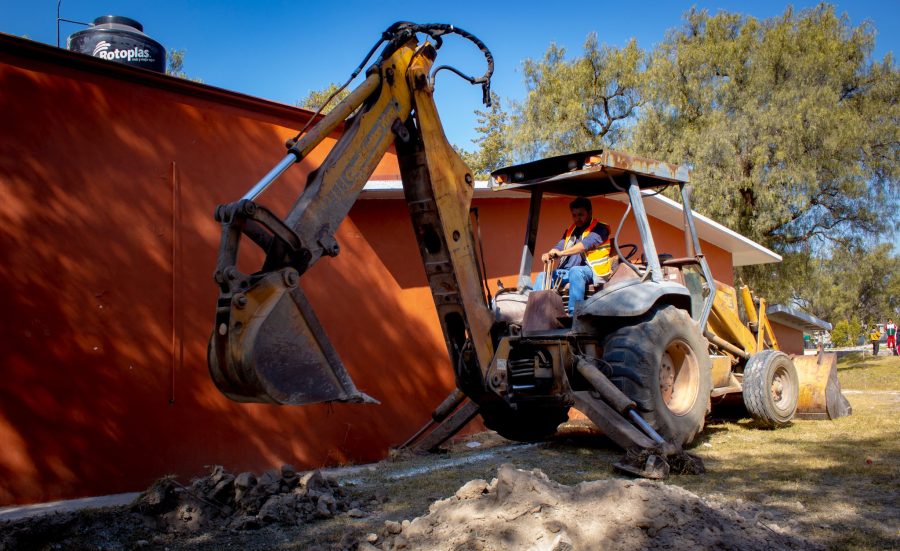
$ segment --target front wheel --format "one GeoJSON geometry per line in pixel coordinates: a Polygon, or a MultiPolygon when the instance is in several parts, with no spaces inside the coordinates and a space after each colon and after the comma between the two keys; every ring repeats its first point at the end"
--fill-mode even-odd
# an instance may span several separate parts
{"type": "Polygon", "coordinates": [[[711,381],[708,345],[695,323],[685,311],[672,306],[661,306],[653,309],[636,324],[620,328],[608,336],[603,343],[603,359],[611,368],[610,380],[630,398],[636,402],[639,412],[667,441],[679,445],[689,444],[702,429],[710,404],[711,381]]]}
{"type": "Polygon", "coordinates": [[[774,350],[765,350],[750,357],[744,369],[743,382],[743,401],[748,411],[755,420],[770,427],[779,427],[787,425],[793,418],[796,412],[799,396],[799,384],[796,369],[791,359],[785,353],[774,350]]]}

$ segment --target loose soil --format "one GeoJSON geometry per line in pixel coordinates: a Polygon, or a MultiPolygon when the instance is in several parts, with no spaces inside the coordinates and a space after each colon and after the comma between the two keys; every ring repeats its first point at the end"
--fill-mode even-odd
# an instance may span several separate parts
{"type": "Polygon", "coordinates": [[[267,473],[230,473],[219,465],[186,485],[172,478],[160,479],[128,507],[44,515],[0,525],[0,549],[328,549],[439,549],[525,549],[563,551],[573,549],[900,549],[900,473],[897,460],[900,455],[900,358],[854,358],[838,366],[845,389],[866,380],[865,389],[848,389],[854,416],[827,422],[799,421],[784,430],[761,430],[740,413],[713,418],[693,452],[704,458],[708,472],[699,476],[673,476],[664,483],[630,479],[614,473],[610,466],[622,454],[597,434],[569,427],[558,439],[538,444],[512,444],[489,432],[455,442],[444,455],[399,456],[377,464],[298,474],[290,465],[267,473]],[[876,389],[867,384],[876,378],[883,383],[876,389]]]}
{"type": "Polygon", "coordinates": [[[677,486],[654,481],[616,478],[584,482],[570,487],[553,481],[539,469],[524,470],[507,463],[500,466],[493,480],[470,479],[450,497],[433,502],[426,513],[414,519],[398,521],[383,518],[389,495],[373,493],[367,496],[344,490],[339,481],[316,471],[299,476],[288,466],[258,478],[248,472],[233,476],[220,467],[186,487],[170,478],[159,480],[128,507],[89,513],[71,513],[12,524],[4,530],[3,543],[8,549],[119,549],[160,547],[168,549],[210,548],[387,549],[455,550],[536,549],[558,551],[599,548],[611,550],[703,548],[748,550],[785,549],[817,550],[823,548],[756,514],[747,515],[728,505],[709,502],[677,486]],[[337,528],[345,522],[339,542],[323,522],[318,537],[315,526],[326,519],[339,520],[331,526],[337,528]]]}

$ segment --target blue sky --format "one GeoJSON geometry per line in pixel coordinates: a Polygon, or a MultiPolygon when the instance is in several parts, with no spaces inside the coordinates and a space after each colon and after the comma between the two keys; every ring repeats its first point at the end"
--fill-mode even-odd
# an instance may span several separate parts
{"type": "MultiPolygon", "coordinates": [[[[782,14],[789,3],[770,1],[627,2],[602,0],[571,2],[523,1],[512,3],[459,0],[455,2],[350,1],[305,3],[298,1],[208,1],[62,0],[61,18],[87,22],[106,14],[124,15],[141,21],[147,34],[167,47],[186,50],[185,71],[211,85],[293,105],[312,90],[321,88],[331,82],[343,82],[388,25],[398,20],[451,23],[474,33],[494,52],[496,68],[492,88],[504,99],[520,99],[525,93],[520,69],[522,60],[540,58],[551,42],[565,46],[570,53],[579,53],[588,33],[596,32],[601,42],[621,47],[633,36],[645,50],[662,41],[667,30],[682,24],[682,14],[693,5],[713,12],[724,10],[765,18],[782,14]]],[[[476,109],[480,108],[480,90],[445,72],[437,78],[437,100],[450,142],[472,150],[476,109]]],[[[56,0],[0,0],[0,31],[56,45],[56,0]]],[[[875,57],[900,52],[900,0],[863,0],[835,2],[839,13],[847,13],[853,26],[869,20],[877,29],[875,57]]],[[[467,73],[481,75],[484,62],[475,48],[462,40],[447,39],[437,61],[452,64],[467,73]]],[[[61,43],[65,46],[65,37],[83,27],[62,22],[61,43]]],[[[795,9],[816,6],[816,2],[793,2],[795,9]]]]}

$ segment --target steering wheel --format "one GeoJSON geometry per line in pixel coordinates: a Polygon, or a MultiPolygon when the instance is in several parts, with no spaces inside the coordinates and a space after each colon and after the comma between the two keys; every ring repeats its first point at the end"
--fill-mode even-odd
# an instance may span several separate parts
{"type": "Polygon", "coordinates": [[[619,250],[622,254],[625,260],[630,260],[636,254],[638,250],[638,245],[630,243],[625,244],[618,244],[619,250]],[[627,253],[624,251],[628,249],[627,253]]]}

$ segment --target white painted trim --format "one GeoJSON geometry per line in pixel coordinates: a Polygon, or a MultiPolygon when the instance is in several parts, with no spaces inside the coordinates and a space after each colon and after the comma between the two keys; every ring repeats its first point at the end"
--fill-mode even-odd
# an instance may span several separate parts
{"type": "MultiPolygon", "coordinates": [[[[360,197],[362,199],[397,199],[403,197],[401,180],[369,180],[366,185],[360,197]]],[[[475,197],[480,199],[485,198],[512,198],[527,199],[528,195],[518,191],[491,191],[488,181],[475,181],[475,197]]]]}
{"type": "MultiPolygon", "coordinates": [[[[776,253],[742,235],[703,215],[693,211],[695,226],[699,237],[703,240],[732,253],[734,267],[741,266],[782,262],[782,257],[776,253]]],[[[683,226],[683,205],[663,195],[654,195],[646,199],[645,203],[648,214],[682,230],[683,226]]],[[[626,196],[621,193],[620,202],[626,202],[626,196]]]]}
{"type": "MultiPolygon", "coordinates": [[[[694,211],[695,224],[698,235],[702,240],[731,253],[734,267],[781,262],[782,257],[776,253],[724,226],[694,211]]],[[[656,194],[646,198],[645,204],[648,215],[683,231],[683,209],[681,204],[662,195],[656,194]]],[[[402,198],[402,180],[371,180],[366,185],[361,195],[361,199],[395,199],[402,198]]],[[[475,181],[475,197],[480,199],[487,198],[519,198],[527,201],[527,195],[520,192],[511,191],[499,192],[490,191],[488,181],[475,181]]],[[[623,193],[607,196],[607,198],[627,204],[627,195],[623,193]]]]}

